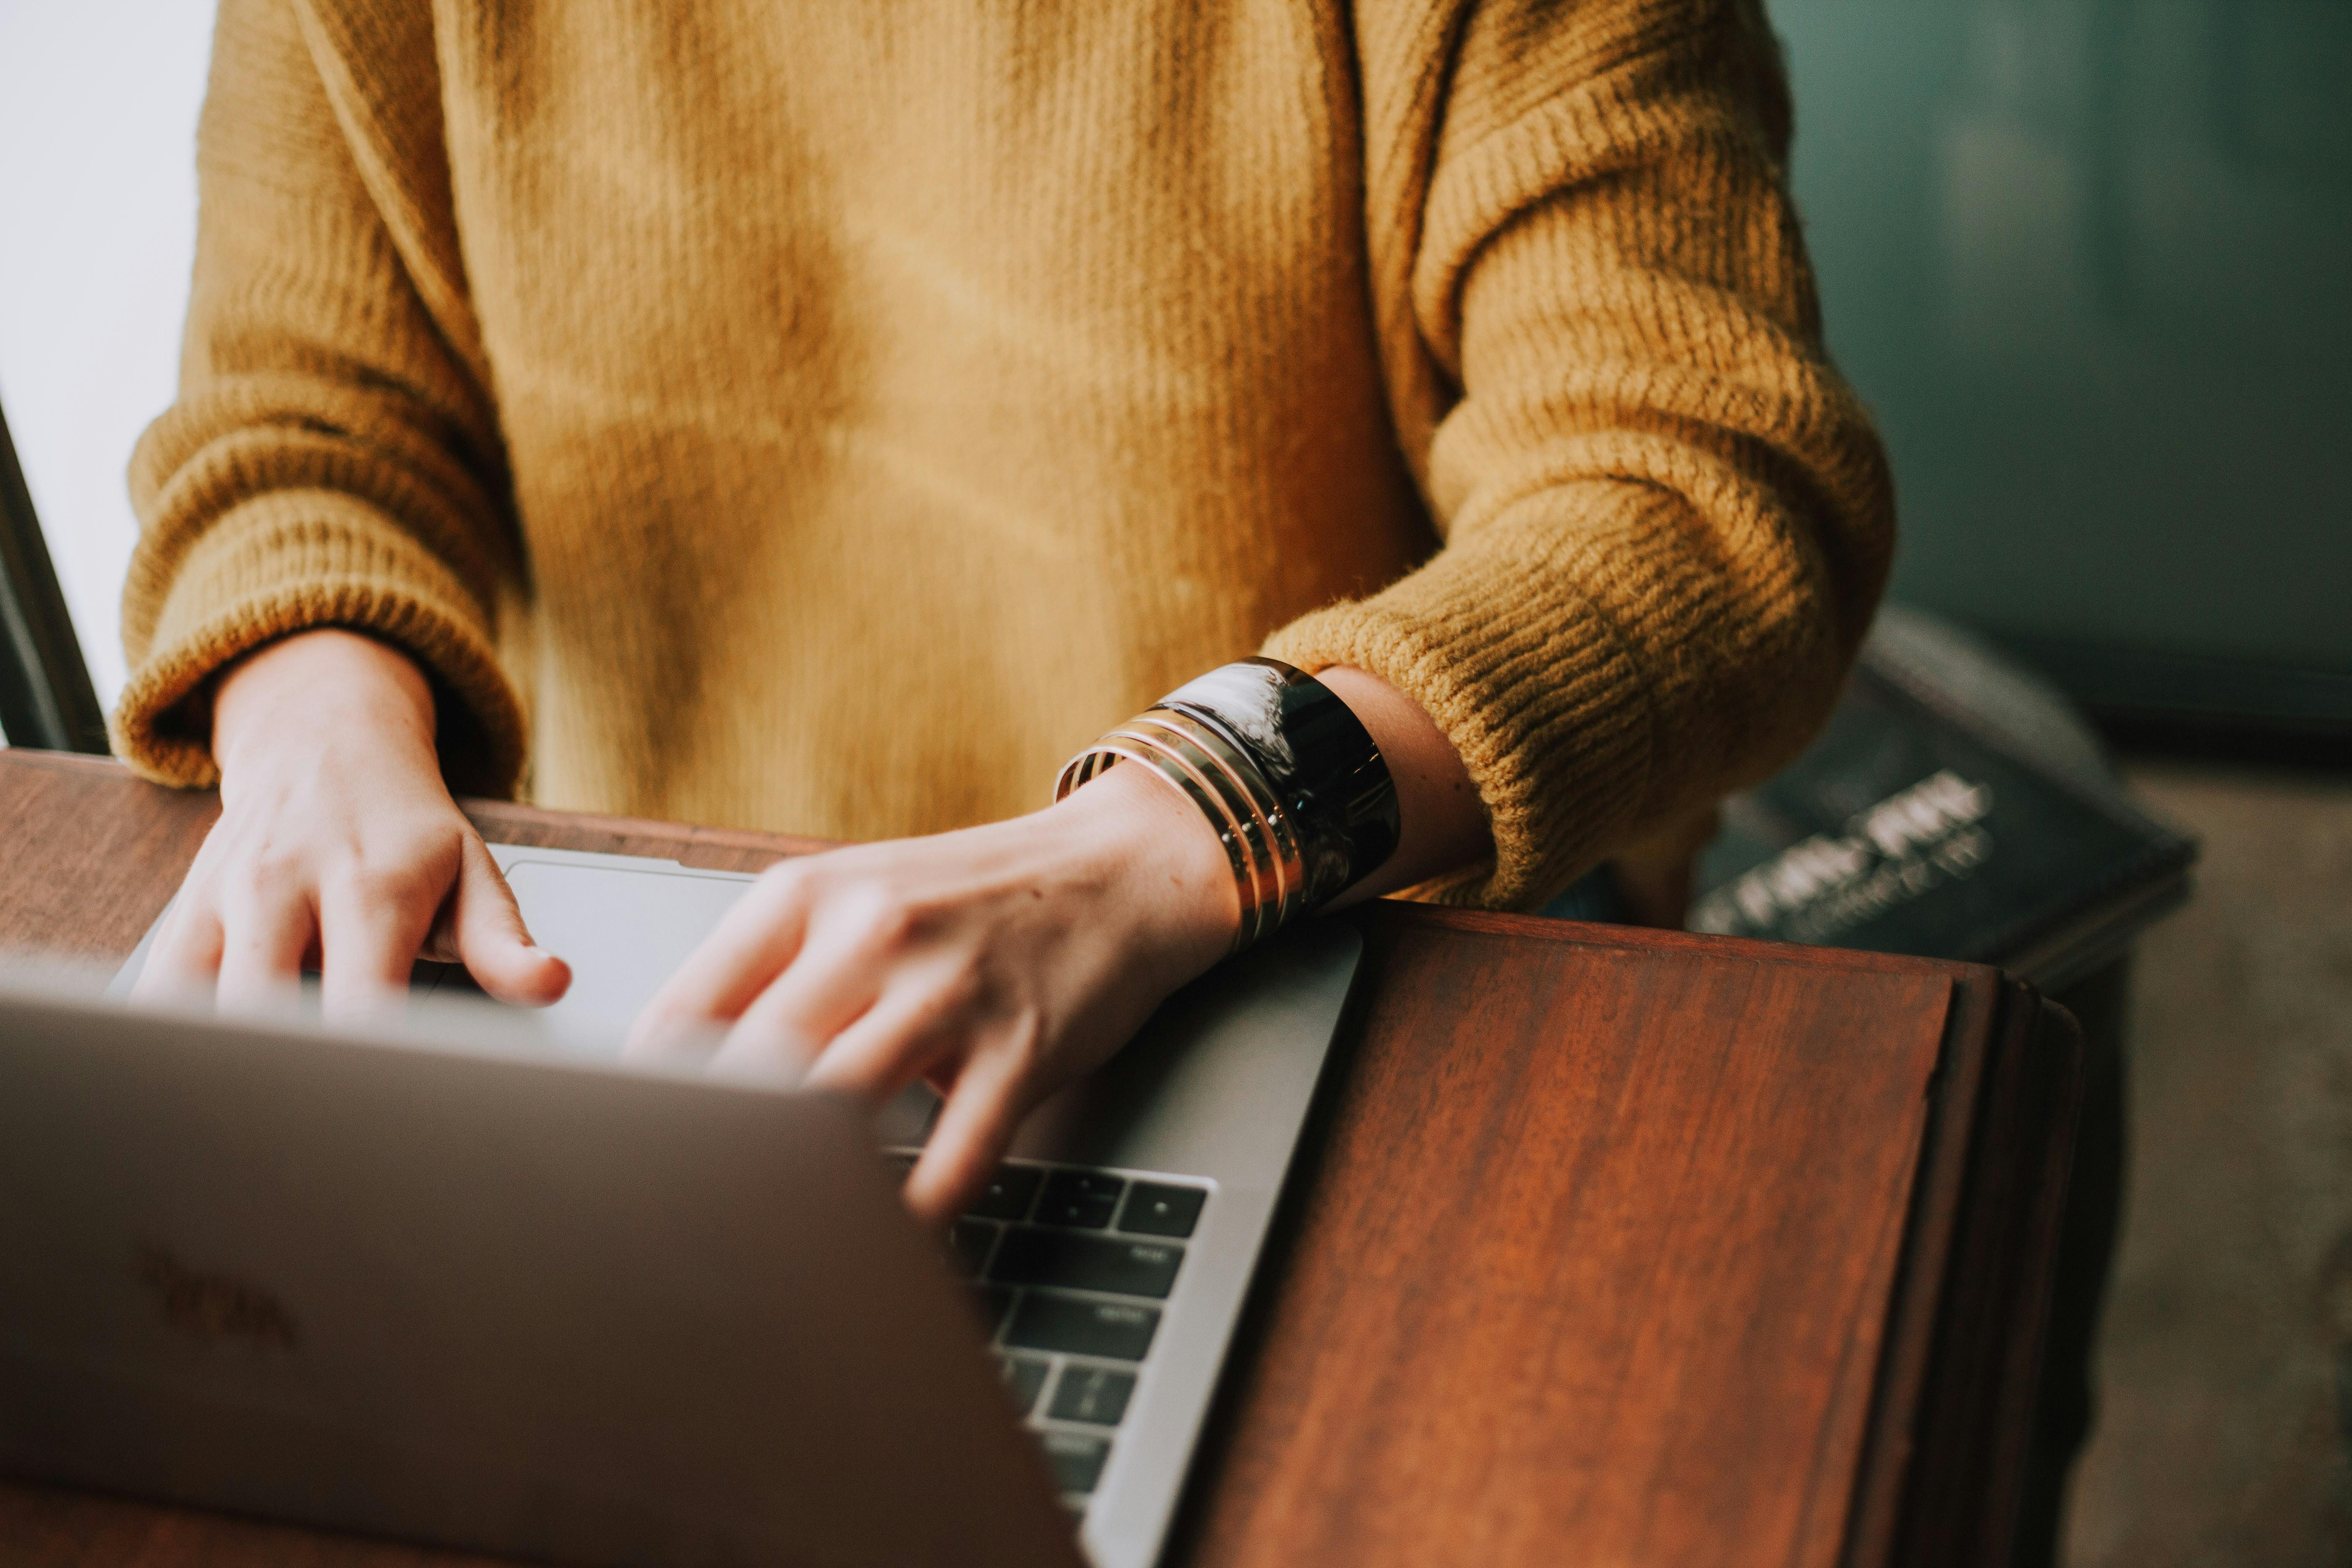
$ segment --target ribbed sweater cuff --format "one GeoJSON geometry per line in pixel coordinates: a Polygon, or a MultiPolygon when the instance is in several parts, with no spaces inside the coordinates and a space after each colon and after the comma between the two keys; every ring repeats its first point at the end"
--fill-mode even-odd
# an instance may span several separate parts
{"type": "Polygon", "coordinates": [[[126,639],[134,667],[110,719],[114,749],[133,769],[160,783],[186,787],[209,786],[219,777],[210,749],[210,679],[236,658],[270,641],[302,630],[334,626],[377,636],[415,658],[435,686],[442,764],[453,788],[470,793],[510,795],[521,773],[524,729],[520,706],[495,658],[486,610],[441,562],[412,536],[353,497],[323,490],[278,490],[246,502],[217,518],[188,546],[150,628],[131,628],[126,639]]]}
{"type": "Polygon", "coordinates": [[[1415,699],[1455,745],[1487,811],[1495,848],[1493,861],[1413,891],[1435,901],[1504,909],[1533,907],[1561,890],[1629,834],[1647,803],[1653,740],[1652,696],[1636,644],[1623,636],[1609,607],[1582,586],[1622,573],[1627,531],[1608,526],[1608,513],[1639,512],[1622,491],[1642,488],[1601,483],[1579,487],[1575,500],[1592,503],[1585,528],[1564,530],[1552,519],[1496,520],[1376,596],[1309,614],[1268,639],[1266,653],[1311,671],[1343,665],[1366,669],[1415,699]]]}

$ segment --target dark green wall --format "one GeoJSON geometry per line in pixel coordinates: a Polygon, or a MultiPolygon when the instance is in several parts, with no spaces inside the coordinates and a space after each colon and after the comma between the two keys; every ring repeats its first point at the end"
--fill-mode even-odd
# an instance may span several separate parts
{"type": "Polygon", "coordinates": [[[2001,636],[2240,660],[2352,675],[2352,0],[1774,0],[1798,94],[1794,182],[1820,270],[1832,350],[1876,410],[1895,458],[1904,527],[1895,593],[2001,636]]]}

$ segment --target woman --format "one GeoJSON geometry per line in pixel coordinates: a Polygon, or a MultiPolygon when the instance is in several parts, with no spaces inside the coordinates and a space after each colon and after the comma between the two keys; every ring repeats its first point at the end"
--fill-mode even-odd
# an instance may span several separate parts
{"type": "Polygon", "coordinates": [[[1025,1107],[1116,1048],[1159,999],[1247,936],[1316,906],[1400,889],[1496,907],[1537,903],[1612,855],[1669,859],[1712,800],[1790,755],[1827,710],[1880,592],[1891,542],[1889,483],[1867,419],[1822,356],[1811,283],[1783,183],[1786,91],[1754,0],[1591,0],[1574,6],[1241,4],[402,5],[225,0],[199,148],[203,216],[181,397],[142,440],[132,472],[144,532],[125,594],[131,679],[115,717],[118,750],[157,779],[221,786],[225,807],[149,974],[244,1000],[319,961],[332,1009],[400,985],[420,947],[461,958],[494,994],[528,1004],[561,994],[564,966],[535,947],[450,790],[528,791],[541,804],[876,840],[783,868],[751,894],[639,1022],[641,1048],[725,1027],[718,1060],[882,1096],[925,1074],[949,1096],[908,1201],[941,1216],[986,1176],[1025,1107]],[[1367,784],[1359,812],[1317,820],[1339,775],[1281,779],[1283,735],[1251,752],[1247,703],[1304,703],[1367,784]],[[1129,760],[1037,811],[1066,759],[1171,688],[1216,669],[1195,756],[1147,722],[1111,745],[1129,760]]]}

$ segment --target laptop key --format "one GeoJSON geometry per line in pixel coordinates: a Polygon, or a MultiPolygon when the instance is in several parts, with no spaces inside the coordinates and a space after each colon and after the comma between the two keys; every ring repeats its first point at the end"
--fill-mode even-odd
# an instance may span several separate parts
{"type": "Polygon", "coordinates": [[[1049,1369],[1049,1363],[1026,1357],[1009,1356],[1002,1359],[1003,1378],[1018,1414],[1025,1415],[1034,1408],[1045,1384],[1049,1369]]]}
{"type": "Polygon", "coordinates": [[[1120,1422],[1136,1385],[1136,1375],[1108,1368],[1066,1364],[1055,1389],[1047,1415],[1055,1419],[1115,1426],[1120,1422]]]}
{"type": "Polygon", "coordinates": [[[1041,1437],[1058,1489],[1066,1493],[1086,1494],[1093,1491],[1108,1456],[1109,1445],[1106,1440],[1079,1434],[1046,1432],[1041,1437]]]}
{"type": "Polygon", "coordinates": [[[1007,1164],[1000,1167],[990,1183],[968,1212],[970,1217],[1016,1221],[1026,1216],[1030,1204],[1044,1178],[1044,1172],[1036,1168],[1007,1164]]]}
{"type": "Polygon", "coordinates": [[[1123,1178],[1096,1172],[1056,1170],[1047,1178],[1036,1214],[1038,1223],[1088,1228],[1107,1227],[1126,1184],[1123,1178]]]}
{"type": "Polygon", "coordinates": [[[1001,1227],[991,1223],[966,1218],[955,1221],[950,1228],[949,1250],[951,1263],[967,1278],[977,1277],[986,1265],[1001,1227]]]}
{"type": "Polygon", "coordinates": [[[1148,1351],[1161,1316],[1159,1309],[1058,1296],[1033,1290],[1025,1293],[1007,1332],[1007,1342],[1020,1348],[1069,1352],[1110,1360],[1140,1361],[1148,1351]]]}
{"type": "Polygon", "coordinates": [[[1002,1286],[982,1285],[973,1287],[973,1300],[981,1319],[984,1336],[992,1338],[1003,1321],[1014,1292],[1002,1286]]]}
{"type": "Polygon", "coordinates": [[[1167,1244],[1133,1241],[1029,1226],[1011,1226],[989,1270],[991,1279],[1009,1283],[1056,1286],[1068,1289],[1164,1299],[1169,1295],[1183,1257],[1183,1247],[1167,1244]]]}
{"type": "Polygon", "coordinates": [[[1207,1196],[1206,1190],[1190,1186],[1139,1182],[1134,1184],[1119,1214],[1117,1228],[1125,1232],[1181,1238],[1192,1236],[1207,1196]]]}

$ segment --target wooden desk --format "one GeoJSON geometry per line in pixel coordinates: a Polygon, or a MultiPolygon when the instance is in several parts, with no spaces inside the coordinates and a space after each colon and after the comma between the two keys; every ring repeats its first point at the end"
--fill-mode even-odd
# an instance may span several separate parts
{"type": "MultiPolygon", "coordinates": [[[[1381,903],[1360,913],[1369,964],[1202,1450],[1169,1561],[1198,1564],[1900,1564],[1994,1562],[2012,1510],[2077,1092],[2080,1050],[2065,1016],[1990,969],[1381,903]]],[[[151,789],[106,762],[0,752],[0,946],[119,963],[169,897],[215,814],[212,798],[151,789]]],[[[0,1558],[42,1565],[451,1565],[454,1556],[47,1488],[0,1484],[0,1558]]],[[[473,815],[490,838],[755,868],[806,842],[479,805],[473,815]]]]}

